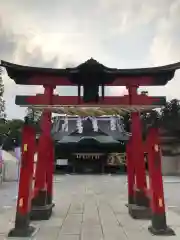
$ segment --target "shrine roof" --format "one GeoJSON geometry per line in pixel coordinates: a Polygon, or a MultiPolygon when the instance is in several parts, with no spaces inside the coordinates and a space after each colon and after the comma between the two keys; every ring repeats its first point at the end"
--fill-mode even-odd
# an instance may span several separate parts
{"type": "Polygon", "coordinates": [[[73,136],[70,135],[66,136],[60,140],[57,142],[61,144],[66,144],[77,143],[75,144],[83,143],[87,142],[87,144],[95,143],[104,144],[118,144],[119,146],[119,141],[118,141],[114,139],[110,136],[108,136],[96,135],[95,137],[90,135],[88,136],[73,136]]]}
{"type": "Polygon", "coordinates": [[[83,127],[81,133],[79,133],[77,127],[76,122],[77,124],[78,117],[69,117],[67,118],[68,122],[68,127],[66,130],[64,127],[65,121],[65,117],[62,117],[58,116],[53,124],[52,129],[52,135],[54,140],[59,141],[63,139],[63,141],[78,142],[82,139],[93,138],[102,143],[110,142],[113,143],[118,143],[118,141],[125,141],[129,140],[130,135],[124,130],[122,121],[121,121],[120,117],[113,117],[115,121],[116,129],[112,130],[111,129],[110,125],[111,117],[101,118],[96,118],[98,127],[97,131],[94,131],[93,128],[92,122],[93,118],[91,117],[86,117],[81,118],[83,127]]]}
{"type": "Polygon", "coordinates": [[[5,67],[10,78],[11,78],[18,84],[29,85],[33,84],[29,80],[30,78],[39,76],[44,77],[51,77],[52,79],[49,81],[53,81],[53,76],[54,77],[63,78],[67,78],[72,84],[76,85],[84,83],[90,76],[95,81],[101,84],[111,84],[118,78],[124,78],[128,77],[132,79],[134,77],[153,77],[153,82],[147,85],[165,85],[168,81],[172,79],[176,70],[180,68],[180,62],[163,66],[158,67],[127,69],[109,68],[91,58],[85,62],[75,67],[71,68],[64,68],[62,69],[34,67],[28,66],[19,65],[5,61],[1,61],[1,66],[5,67]]]}

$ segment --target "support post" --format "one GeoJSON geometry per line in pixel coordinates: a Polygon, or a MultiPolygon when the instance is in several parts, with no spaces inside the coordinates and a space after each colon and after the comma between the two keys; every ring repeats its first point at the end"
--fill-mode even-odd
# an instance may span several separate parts
{"type": "Polygon", "coordinates": [[[128,207],[130,204],[134,204],[134,190],[135,178],[134,165],[132,159],[133,161],[132,155],[131,142],[131,138],[128,143],[126,145],[126,155],[127,171],[128,188],[128,207]]]}
{"type": "MultiPolygon", "coordinates": [[[[50,183],[49,181],[53,181],[53,171],[48,169],[52,169],[51,165],[54,164],[54,156],[52,152],[52,148],[53,148],[52,144],[50,143],[51,135],[51,111],[45,109],[42,114],[41,121],[41,134],[39,139],[38,148],[38,158],[36,170],[35,185],[35,191],[34,191],[36,194],[32,200],[32,204],[31,219],[36,220],[46,220],[50,218],[54,204],[52,204],[52,182],[50,183]],[[51,187],[51,192],[49,196],[48,195],[48,185],[50,189],[50,185],[51,187]],[[50,170],[52,175],[50,178],[50,170]]],[[[53,88],[51,87],[45,86],[45,88],[44,97],[49,99],[49,103],[51,104],[51,100],[53,95],[53,88]]]]}
{"type": "MultiPolygon", "coordinates": [[[[142,138],[142,130],[140,116],[139,112],[132,112],[131,117],[131,122],[132,120],[131,127],[132,139],[131,141],[132,155],[135,171],[135,179],[134,200],[134,204],[129,205],[129,212],[132,217],[138,219],[149,219],[151,215],[150,209],[149,206],[149,200],[146,194],[147,185],[146,178],[146,173],[144,157],[144,148],[142,138]]],[[[138,87],[138,86],[131,85],[127,86],[127,87],[129,94],[129,105],[137,104],[136,103],[138,95],[137,91],[138,87]]]]}
{"type": "Polygon", "coordinates": [[[151,128],[149,131],[148,137],[147,142],[148,140],[148,162],[149,172],[150,184],[151,200],[152,216],[151,221],[152,225],[148,228],[150,232],[154,235],[175,235],[174,231],[170,228],[168,227],[166,223],[166,219],[165,204],[164,199],[163,184],[161,168],[161,151],[159,141],[158,132],[158,128],[151,128]]]}
{"type": "Polygon", "coordinates": [[[55,156],[54,153],[54,144],[52,139],[50,137],[49,139],[49,154],[47,166],[47,178],[46,176],[47,184],[47,203],[48,205],[52,205],[53,204],[54,207],[54,203],[52,203],[53,194],[53,181],[54,165],[55,156]]]}
{"type": "Polygon", "coordinates": [[[138,207],[139,206],[149,207],[149,200],[146,195],[147,182],[146,181],[146,170],[145,166],[144,153],[142,137],[142,132],[140,116],[139,112],[132,112],[132,132],[132,151],[133,151],[132,155],[134,159],[133,158],[134,165],[135,163],[136,180],[135,199],[135,203],[138,207]]]}
{"type": "Polygon", "coordinates": [[[43,149],[47,149],[47,145],[45,137],[42,133],[39,138],[37,149],[38,157],[37,155],[38,160],[37,160],[35,176],[34,192],[32,200],[32,209],[36,206],[40,206],[38,207],[45,206],[46,204],[47,193],[46,188],[46,162],[47,160],[45,155],[48,153],[43,149]]]}
{"type": "Polygon", "coordinates": [[[25,124],[22,133],[22,150],[21,167],[20,171],[19,188],[17,204],[16,210],[15,227],[15,228],[10,231],[8,235],[8,237],[28,237],[32,236],[35,232],[35,228],[34,227],[29,225],[30,221],[31,200],[32,196],[32,186],[33,170],[33,166],[35,150],[35,131],[31,126],[26,123],[25,124]]]}
{"type": "Polygon", "coordinates": [[[140,117],[138,112],[133,112],[132,115],[132,137],[131,141],[132,161],[134,165],[135,173],[135,178],[134,199],[134,203],[128,205],[129,209],[129,214],[135,219],[150,219],[151,217],[151,211],[149,205],[149,199],[146,193],[146,183],[146,177],[145,166],[143,146],[141,132],[140,121],[140,117]]]}

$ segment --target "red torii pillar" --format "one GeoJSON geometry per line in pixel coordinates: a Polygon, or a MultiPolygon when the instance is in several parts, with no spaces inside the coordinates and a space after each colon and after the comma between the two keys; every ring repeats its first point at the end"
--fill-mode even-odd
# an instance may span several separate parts
{"type": "Polygon", "coordinates": [[[146,190],[147,186],[146,177],[145,163],[144,158],[143,144],[142,139],[142,132],[140,116],[139,112],[132,112],[131,116],[132,120],[132,125],[131,129],[132,137],[132,156],[134,164],[135,172],[136,173],[135,176],[136,181],[135,188],[135,204],[137,204],[139,206],[143,206],[147,207],[149,206],[149,202],[146,196],[146,190]]]}
{"type": "MultiPolygon", "coordinates": [[[[135,173],[135,182],[134,187],[135,187],[133,191],[134,193],[134,197],[133,204],[129,204],[129,211],[130,215],[134,218],[150,218],[149,200],[147,196],[146,195],[147,184],[146,177],[146,172],[144,156],[144,147],[142,137],[142,128],[141,124],[140,113],[138,112],[132,112],[131,115],[131,131],[132,135],[131,140],[131,163],[133,166],[135,173]]],[[[138,96],[137,91],[138,86],[128,86],[129,96],[129,105],[136,105],[136,100],[138,96]]]]}
{"type": "Polygon", "coordinates": [[[47,204],[52,206],[53,207],[56,205],[52,202],[53,196],[53,181],[54,165],[55,156],[54,149],[54,143],[52,138],[49,138],[49,151],[50,149],[48,159],[49,160],[47,166],[46,178],[47,188],[47,204]]]}
{"type": "Polygon", "coordinates": [[[174,231],[169,227],[168,227],[166,223],[166,219],[165,204],[164,199],[163,184],[161,168],[161,154],[160,143],[158,133],[158,128],[154,127],[153,127],[149,129],[148,137],[147,137],[148,159],[149,177],[150,181],[150,185],[151,207],[152,214],[151,221],[151,226],[148,228],[150,232],[154,235],[175,235],[174,231]]]}
{"type": "Polygon", "coordinates": [[[133,162],[132,153],[132,140],[131,137],[126,145],[126,156],[127,170],[127,174],[128,190],[128,207],[130,204],[134,204],[135,200],[134,197],[134,193],[135,177],[135,171],[133,162]]]}
{"type": "Polygon", "coordinates": [[[32,196],[32,187],[33,169],[34,157],[36,146],[35,133],[35,129],[31,126],[29,125],[27,121],[25,121],[25,122],[22,133],[22,148],[21,167],[20,171],[19,188],[17,204],[16,210],[15,227],[15,228],[10,231],[8,235],[10,237],[30,237],[35,232],[35,228],[34,227],[29,225],[30,223],[31,200],[32,196]]]}
{"type": "MultiPolygon", "coordinates": [[[[42,114],[41,119],[41,133],[38,144],[38,159],[36,169],[35,180],[35,184],[34,197],[32,200],[32,204],[31,219],[36,220],[46,220],[50,218],[52,211],[52,207],[55,205],[52,202],[53,172],[54,160],[53,149],[53,145],[51,137],[51,117],[52,115],[50,110],[45,109],[42,114]]],[[[45,86],[44,97],[44,98],[49,100],[49,104],[51,104],[53,93],[53,87],[45,86]]]]}

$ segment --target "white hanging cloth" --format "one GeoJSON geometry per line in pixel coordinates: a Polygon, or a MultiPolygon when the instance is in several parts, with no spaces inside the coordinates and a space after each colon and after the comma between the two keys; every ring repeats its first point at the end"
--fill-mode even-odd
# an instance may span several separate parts
{"type": "Polygon", "coordinates": [[[97,118],[93,117],[95,118],[91,118],[92,122],[92,124],[94,132],[98,132],[98,123],[97,118]]]}
{"type": "Polygon", "coordinates": [[[111,131],[115,131],[116,129],[116,118],[115,117],[111,117],[110,120],[110,127],[111,131]]]}
{"type": "Polygon", "coordinates": [[[62,125],[62,130],[66,132],[68,132],[68,119],[67,115],[64,119],[64,123],[62,125]]]}
{"type": "Polygon", "coordinates": [[[68,117],[66,116],[64,121],[65,127],[65,132],[68,132],[68,117]]]}
{"type": "Polygon", "coordinates": [[[83,131],[82,120],[79,116],[76,123],[77,128],[79,133],[82,133],[83,131]]]}

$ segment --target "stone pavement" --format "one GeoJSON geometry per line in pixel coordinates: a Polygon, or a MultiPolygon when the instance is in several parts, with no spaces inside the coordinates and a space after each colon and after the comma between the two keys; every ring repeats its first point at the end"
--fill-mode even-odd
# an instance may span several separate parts
{"type": "MultiPolygon", "coordinates": [[[[33,222],[32,224],[36,226],[38,230],[33,239],[36,240],[102,240],[126,240],[130,239],[137,240],[145,239],[148,240],[154,239],[154,240],[166,238],[167,239],[180,239],[180,215],[168,209],[167,218],[167,223],[176,231],[176,236],[170,237],[162,237],[152,236],[147,229],[150,224],[150,221],[143,220],[133,220],[128,214],[125,205],[127,202],[127,189],[126,178],[123,176],[112,176],[104,175],[100,176],[96,175],[60,175],[55,177],[54,190],[54,201],[56,204],[53,215],[49,221],[33,222]]],[[[13,206],[0,209],[0,240],[4,239],[9,230],[14,226],[15,208],[13,206]]]]}

